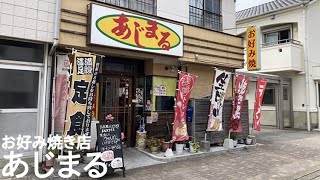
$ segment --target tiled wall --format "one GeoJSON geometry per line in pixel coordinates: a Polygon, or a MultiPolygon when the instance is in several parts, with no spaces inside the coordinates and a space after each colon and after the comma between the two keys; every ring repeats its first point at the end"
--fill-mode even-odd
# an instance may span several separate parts
{"type": "Polygon", "coordinates": [[[56,0],[0,0],[0,36],[13,37],[39,41],[49,42],[53,42],[54,23],[55,15],[55,4],[56,0]]]}

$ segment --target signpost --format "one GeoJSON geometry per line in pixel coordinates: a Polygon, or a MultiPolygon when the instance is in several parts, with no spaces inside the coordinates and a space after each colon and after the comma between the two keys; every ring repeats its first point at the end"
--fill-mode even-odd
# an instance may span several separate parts
{"type": "MultiPolygon", "coordinates": [[[[120,123],[118,122],[99,122],[101,123],[97,124],[98,151],[102,153],[102,155],[100,159],[100,161],[106,163],[106,164],[108,168],[108,172],[110,172],[109,169],[110,169],[112,173],[115,169],[122,169],[123,171],[123,177],[125,177],[125,170],[123,156],[122,144],[121,137],[121,132],[120,123]]],[[[101,169],[98,170],[102,171],[101,169]]]]}

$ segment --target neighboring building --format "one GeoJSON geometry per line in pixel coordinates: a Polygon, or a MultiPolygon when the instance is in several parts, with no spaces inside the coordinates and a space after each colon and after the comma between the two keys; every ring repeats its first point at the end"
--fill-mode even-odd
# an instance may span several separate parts
{"type": "MultiPolygon", "coordinates": [[[[234,0],[182,0],[178,1],[160,0],[120,0],[116,1],[102,0],[97,1],[81,0],[62,0],[59,45],[57,52],[62,54],[71,53],[67,48],[74,48],[80,51],[104,55],[99,82],[99,90],[96,96],[98,100],[98,119],[102,121],[108,113],[112,113],[116,120],[120,121],[126,137],[125,141],[128,146],[134,145],[135,135],[137,123],[135,118],[137,115],[150,116],[150,111],[159,113],[158,122],[146,127],[149,135],[161,136],[165,134],[166,120],[170,123],[174,120],[173,105],[176,89],[177,71],[181,70],[199,76],[192,91],[192,98],[210,96],[214,74],[213,66],[233,72],[237,69],[243,68],[243,49],[242,38],[229,34],[235,34],[235,8],[234,0]],[[160,31],[164,34],[148,34],[152,41],[157,38],[159,42],[153,44],[156,47],[140,48],[145,47],[147,32],[151,32],[152,22],[147,23],[146,19],[156,21],[158,26],[152,30],[160,31]],[[171,36],[166,44],[161,44],[161,39],[166,40],[164,36],[169,32],[171,36]],[[157,95],[153,93],[154,89],[161,87],[163,95],[157,95]]],[[[229,83],[227,97],[232,96],[232,83],[229,83]]]]}
{"type": "MultiPolygon", "coordinates": [[[[25,0],[2,0],[0,4],[0,79],[1,83],[0,88],[0,135],[2,139],[7,135],[17,138],[19,134],[24,135],[38,136],[47,137],[45,130],[46,124],[47,126],[49,101],[49,97],[51,72],[49,52],[54,40],[56,10],[56,0],[39,0],[35,1],[25,0]]],[[[32,150],[29,150],[23,155],[28,156],[33,156],[32,150]]],[[[5,152],[1,146],[0,153],[2,159],[5,152]]]]}
{"type": "MultiPolygon", "coordinates": [[[[277,0],[240,11],[236,12],[237,28],[237,34],[241,35],[245,38],[245,31],[247,27],[254,26],[260,28],[261,42],[261,70],[250,75],[254,77],[261,73],[270,75],[262,75],[270,80],[267,87],[264,97],[262,111],[262,124],[276,126],[280,128],[288,127],[305,129],[309,129],[317,127],[317,119],[320,118],[317,114],[319,111],[319,90],[318,86],[320,67],[318,44],[320,40],[320,36],[318,32],[320,28],[320,21],[316,18],[320,17],[320,1],[316,0],[277,0]]],[[[255,88],[255,83],[251,83],[247,97],[250,103],[250,113],[252,116],[255,88]]],[[[246,69],[238,71],[246,73],[246,69]]]]}

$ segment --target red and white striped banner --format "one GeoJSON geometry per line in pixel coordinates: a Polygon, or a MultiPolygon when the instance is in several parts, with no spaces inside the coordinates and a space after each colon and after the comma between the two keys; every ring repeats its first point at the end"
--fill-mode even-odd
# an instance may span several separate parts
{"type": "Polygon", "coordinates": [[[187,131],[186,116],[186,112],[189,99],[192,89],[196,80],[197,76],[181,72],[179,72],[178,88],[176,97],[175,112],[175,116],[173,128],[172,139],[174,141],[185,141],[189,140],[189,137],[187,131]]]}
{"type": "Polygon", "coordinates": [[[261,106],[263,98],[267,83],[267,80],[259,77],[257,81],[256,91],[255,96],[255,101],[253,117],[254,130],[259,131],[260,131],[261,127],[261,122],[260,124],[261,116],[261,106]]]}
{"type": "Polygon", "coordinates": [[[245,99],[246,93],[250,78],[242,75],[238,75],[236,81],[236,86],[234,98],[232,113],[232,115],[230,123],[230,132],[242,132],[241,112],[242,107],[245,99]]]}

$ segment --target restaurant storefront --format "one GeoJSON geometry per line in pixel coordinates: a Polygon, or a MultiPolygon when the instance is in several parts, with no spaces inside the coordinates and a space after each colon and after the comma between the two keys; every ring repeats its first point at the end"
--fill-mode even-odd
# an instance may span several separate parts
{"type": "MultiPolygon", "coordinates": [[[[144,117],[145,128],[148,136],[164,137],[167,126],[172,130],[172,123],[174,119],[174,102],[176,90],[178,71],[182,71],[197,75],[198,79],[193,89],[191,98],[210,96],[214,74],[213,66],[232,71],[243,66],[243,54],[242,39],[237,37],[180,23],[165,19],[101,3],[95,3],[83,0],[76,4],[71,0],[64,0],[62,4],[61,24],[58,54],[70,52],[65,48],[73,48],[89,54],[96,54],[102,56],[102,60],[96,94],[96,111],[95,119],[103,121],[108,114],[112,114],[116,121],[120,122],[122,130],[125,134],[125,144],[130,147],[135,145],[136,131],[140,124],[139,117],[144,117]]],[[[232,83],[228,84],[227,98],[232,96],[232,83]]]]}

